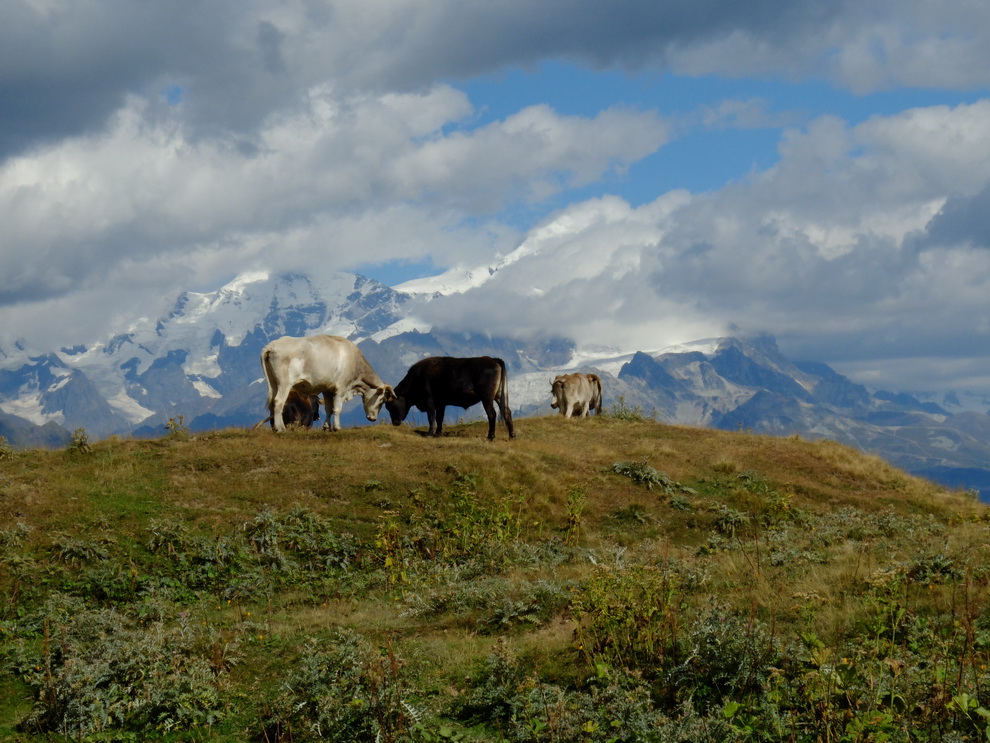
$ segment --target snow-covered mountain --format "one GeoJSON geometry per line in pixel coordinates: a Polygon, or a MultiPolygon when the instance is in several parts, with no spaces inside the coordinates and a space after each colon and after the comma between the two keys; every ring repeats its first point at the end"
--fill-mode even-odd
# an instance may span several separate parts
{"type": "MultiPolygon", "coordinates": [[[[549,382],[557,373],[595,370],[605,381],[606,407],[621,403],[665,422],[771,434],[834,439],[881,455],[901,467],[956,486],[978,488],[990,496],[990,400],[944,395],[922,399],[901,393],[868,391],[819,362],[795,363],[782,355],[772,337],[707,339],[670,348],[619,351],[579,346],[569,339],[550,336],[525,341],[434,328],[417,319],[418,310],[442,293],[471,291],[495,266],[467,276],[448,276],[393,288],[355,274],[338,274],[318,285],[306,275],[245,274],[214,292],[181,294],[164,318],[139,318],[105,343],[64,348],[33,355],[21,348],[0,350],[0,434],[18,446],[62,446],[73,430],[84,427],[91,438],[119,435],[159,436],[168,421],[181,415],[191,431],[253,425],[265,417],[266,390],[259,361],[260,350],[269,340],[284,335],[336,334],[355,340],[384,381],[396,384],[413,362],[430,355],[469,356],[487,354],[503,357],[510,371],[510,401],[516,416],[549,415],[549,382]]],[[[364,424],[358,400],[345,407],[344,424],[364,424]]],[[[466,419],[481,416],[474,408],[459,415],[466,419]]]]}
{"type": "Polygon", "coordinates": [[[165,318],[137,318],[130,327],[101,344],[64,348],[33,358],[23,351],[0,354],[0,410],[39,425],[52,421],[69,430],[83,426],[92,437],[126,433],[160,424],[177,415],[202,428],[223,425],[246,425],[263,417],[265,393],[259,361],[260,350],[270,339],[285,335],[324,333],[363,338],[396,325],[412,327],[403,308],[412,298],[356,274],[339,274],[317,288],[308,277],[299,275],[272,276],[256,273],[242,276],[213,293],[182,292],[165,318]]]}

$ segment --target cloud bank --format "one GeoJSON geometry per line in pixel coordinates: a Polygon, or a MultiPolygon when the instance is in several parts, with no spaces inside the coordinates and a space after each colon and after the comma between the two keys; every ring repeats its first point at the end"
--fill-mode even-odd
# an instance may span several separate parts
{"type": "Polygon", "coordinates": [[[586,343],[650,348],[736,330],[771,331],[791,356],[821,359],[876,386],[964,388],[990,392],[990,237],[990,6],[959,0],[875,0],[824,4],[807,0],[583,3],[575,0],[415,3],[408,0],[171,3],[168,8],[125,0],[10,0],[0,10],[0,347],[18,340],[38,350],[99,339],[131,318],[160,314],[181,289],[205,290],[251,269],[321,273],[392,265],[499,266],[483,287],[432,304],[429,321],[518,335],[561,332],[586,343]],[[683,146],[693,170],[706,171],[720,141],[744,131],[764,131],[777,142],[772,163],[692,191],[649,185],[677,179],[663,169],[663,153],[683,146]],[[581,113],[505,90],[498,114],[469,94],[471,81],[517,69],[536,77],[546,62],[564,64],[579,99],[584,87],[609,104],[581,113]],[[687,77],[739,83],[738,95],[678,102],[664,98],[666,80],[687,77]],[[808,116],[803,85],[824,86],[851,105],[808,116]],[[617,72],[639,85],[640,98],[594,88],[617,72]]]}

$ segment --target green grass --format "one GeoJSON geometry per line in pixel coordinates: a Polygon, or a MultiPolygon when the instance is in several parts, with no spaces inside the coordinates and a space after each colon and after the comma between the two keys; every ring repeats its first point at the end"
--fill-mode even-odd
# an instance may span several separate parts
{"type": "Polygon", "coordinates": [[[384,425],[338,432],[231,430],[202,435],[176,432],[159,441],[111,440],[55,451],[6,452],[0,465],[0,740],[321,740],[666,741],[670,740],[923,741],[982,739],[990,696],[990,560],[987,553],[987,509],[964,494],[950,493],[840,445],[666,426],[633,414],[564,422],[556,417],[521,419],[516,440],[486,441],[484,424],[454,425],[442,440],[384,425]]]}

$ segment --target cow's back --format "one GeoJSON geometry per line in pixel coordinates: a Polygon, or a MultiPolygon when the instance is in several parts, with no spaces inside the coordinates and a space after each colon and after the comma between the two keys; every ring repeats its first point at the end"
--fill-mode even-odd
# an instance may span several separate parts
{"type": "Polygon", "coordinates": [[[427,390],[437,403],[467,407],[475,404],[484,398],[497,394],[501,380],[502,368],[500,360],[485,356],[468,358],[446,357],[431,357],[416,363],[410,370],[412,381],[411,389],[421,394],[427,390]]]}
{"type": "Polygon", "coordinates": [[[279,384],[297,388],[304,393],[313,393],[348,382],[355,377],[357,365],[356,345],[347,340],[336,336],[318,335],[305,337],[284,336],[270,342],[263,351],[263,358],[267,366],[271,368],[279,384]]]}
{"type": "Polygon", "coordinates": [[[585,400],[589,398],[591,393],[591,386],[586,375],[578,373],[570,373],[558,378],[561,383],[561,387],[567,400],[585,400]]]}

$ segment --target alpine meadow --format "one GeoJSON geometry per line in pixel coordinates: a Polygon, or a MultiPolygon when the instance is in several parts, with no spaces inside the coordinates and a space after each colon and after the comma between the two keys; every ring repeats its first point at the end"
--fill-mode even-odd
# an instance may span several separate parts
{"type": "Polygon", "coordinates": [[[0,0],[0,743],[990,743],[990,0],[277,0],[0,0]]]}
{"type": "Polygon", "coordinates": [[[233,428],[196,434],[175,417],[159,439],[111,438],[92,442],[82,428],[62,450],[0,448],[0,739],[12,741],[559,741],[957,741],[985,739],[990,711],[990,574],[987,509],[971,492],[950,492],[841,444],[662,424],[620,399],[594,418],[519,417],[516,440],[485,441],[485,423],[451,421],[444,437],[428,438],[421,427],[378,425],[332,432],[233,428]]]}

